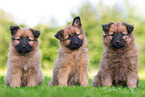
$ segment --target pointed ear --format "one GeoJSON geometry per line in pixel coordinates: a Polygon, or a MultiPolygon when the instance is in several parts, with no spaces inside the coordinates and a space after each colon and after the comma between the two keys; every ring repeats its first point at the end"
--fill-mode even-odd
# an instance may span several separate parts
{"type": "Polygon", "coordinates": [[[32,32],[35,38],[38,38],[40,35],[40,31],[39,30],[31,29],[30,27],[30,29],[32,32]]]}
{"type": "Polygon", "coordinates": [[[131,25],[127,23],[123,22],[122,24],[126,26],[128,33],[132,33],[133,29],[134,29],[133,25],[131,25]]]}
{"type": "Polygon", "coordinates": [[[64,30],[62,29],[60,29],[55,35],[56,38],[60,40],[64,33],[64,30]]]}
{"type": "Polygon", "coordinates": [[[14,34],[15,36],[15,32],[16,33],[19,28],[20,30],[20,27],[18,26],[10,26],[10,29],[9,29],[11,32],[12,37],[14,34]]]}
{"type": "Polygon", "coordinates": [[[102,25],[102,29],[106,34],[109,30],[111,25],[115,23],[111,22],[107,23],[109,24],[104,24],[102,25]]]}
{"type": "Polygon", "coordinates": [[[78,16],[74,18],[73,21],[72,25],[78,27],[78,28],[82,28],[81,20],[79,16],[78,16]]]}

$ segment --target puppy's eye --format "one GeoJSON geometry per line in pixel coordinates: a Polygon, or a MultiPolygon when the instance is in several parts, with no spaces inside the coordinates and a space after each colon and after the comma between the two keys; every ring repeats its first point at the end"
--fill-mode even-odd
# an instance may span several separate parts
{"type": "Polygon", "coordinates": [[[22,36],[19,37],[21,38],[15,39],[19,41],[22,39],[22,36]]]}
{"type": "Polygon", "coordinates": [[[28,37],[26,37],[28,41],[33,41],[28,37]]]}
{"type": "Polygon", "coordinates": [[[110,34],[107,36],[114,36],[114,34],[110,34]]]}
{"type": "Polygon", "coordinates": [[[19,41],[22,39],[20,38],[16,39],[19,41]]]}
{"type": "Polygon", "coordinates": [[[28,41],[33,41],[30,39],[28,39],[28,41]]]}
{"type": "Polygon", "coordinates": [[[34,41],[32,39],[29,38],[26,40],[30,41],[34,41]]]}
{"type": "Polygon", "coordinates": [[[114,34],[111,34],[111,36],[114,36],[114,34]]]}
{"type": "Polygon", "coordinates": [[[64,39],[66,40],[70,40],[71,36],[70,33],[68,37],[69,38],[64,39]]]}
{"type": "Polygon", "coordinates": [[[78,37],[80,34],[77,34],[78,37]]]}
{"type": "Polygon", "coordinates": [[[67,40],[70,40],[70,37],[68,37],[67,40]]]}
{"type": "Polygon", "coordinates": [[[79,36],[81,34],[78,34],[74,32],[74,35],[79,36]]]}
{"type": "Polygon", "coordinates": [[[128,36],[128,34],[125,34],[121,33],[122,36],[128,36]]]}
{"type": "Polygon", "coordinates": [[[69,38],[71,38],[71,35],[69,33],[69,38]]]}
{"type": "Polygon", "coordinates": [[[78,37],[80,34],[77,34],[78,37]]]}
{"type": "Polygon", "coordinates": [[[110,36],[114,36],[115,34],[115,33],[114,31],[111,35],[110,33],[110,36]]]}

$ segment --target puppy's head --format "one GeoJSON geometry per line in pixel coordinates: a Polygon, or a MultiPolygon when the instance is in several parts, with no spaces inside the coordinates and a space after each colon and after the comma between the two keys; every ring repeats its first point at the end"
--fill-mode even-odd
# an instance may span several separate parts
{"type": "Polygon", "coordinates": [[[109,46],[114,49],[120,49],[124,47],[129,43],[131,42],[131,40],[132,32],[134,28],[132,25],[122,22],[124,23],[118,22],[115,23],[111,22],[110,23],[102,25],[102,28],[104,32],[104,41],[107,46],[109,46]]]}
{"type": "Polygon", "coordinates": [[[60,30],[56,33],[55,37],[60,40],[60,42],[61,46],[65,47],[71,50],[79,49],[83,44],[85,36],[84,35],[83,29],[82,28],[81,21],[80,17],[75,17],[73,20],[72,25],[70,25],[66,27],[65,28],[60,30]]]}
{"type": "Polygon", "coordinates": [[[38,38],[40,34],[40,31],[32,29],[21,28],[18,26],[10,26],[11,36],[11,43],[13,47],[14,45],[14,47],[17,51],[19,53],[28,53],[30,52],[37,47],[38,43],[37,37],[38,38]]]}

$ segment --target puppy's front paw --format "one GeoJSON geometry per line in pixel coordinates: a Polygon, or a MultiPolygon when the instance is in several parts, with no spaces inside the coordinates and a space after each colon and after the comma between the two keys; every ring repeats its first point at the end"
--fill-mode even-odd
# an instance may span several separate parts
{"type": "Polygon", "coordinates": [[[51,81],[51,82],[48,83],[48,87],[56,85],[55,84],[55,83],[51,81]]]}
{"type": "Polygon", "coordinates": [[[67,86],[67,83],[59,83],[59,87],[62,87],[67,86]]]}
{"type": "Polygon", "coordinates": [[[36,83],[34,82],[30,82],[32,83],[28,83],[27,86],[28,87],[32,87],[36,86],[36,83]]]}
{"type": "Polygon", "coordinates": [[[83,82],[82,81],[81,86],[87,87],[88,86],[88,82],[83,82]]]}
{"type": "Polygon", "coordinates": [[[16,87],[20,88],[20,84],[18,83],[10,83],[10,87],[16,88],[14,87],[16,87]]]}
{"type": "Polygon", "coordinates": [[[131,84],[133,85],[128,85],[128,88],[131,88],[129,87],[133,88],[137,88],[137,85],[135,84],[131,84]]]}

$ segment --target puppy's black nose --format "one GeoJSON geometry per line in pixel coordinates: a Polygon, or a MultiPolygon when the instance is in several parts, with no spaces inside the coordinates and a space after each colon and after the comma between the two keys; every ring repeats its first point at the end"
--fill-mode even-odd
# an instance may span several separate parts
{"type": "Polygon", "coordinates": [[[118,40],[116,40],[115,43],[118,44],[121,42],[118,40]]]}
{"type": "Polygon", "coordinates": [[[77,41],[73,43],[76,45],[78,45],[78,41],[77,41]]]}
{"type": "Polygon", "coordinates": [[[24,48],[27,46],[24,44],[21,46],[24,48]]]}

